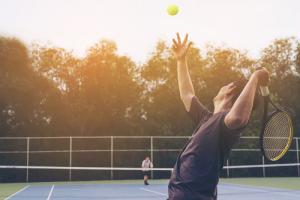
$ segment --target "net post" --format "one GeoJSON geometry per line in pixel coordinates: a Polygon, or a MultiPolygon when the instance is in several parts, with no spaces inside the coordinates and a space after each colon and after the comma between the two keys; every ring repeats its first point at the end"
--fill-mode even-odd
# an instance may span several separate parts
{"type": "Polygon", "coordinates": [[[263,173],[263,177],[266,177],[265,170],[265,159],[263,155],[262,157],[262,161],[263,167],[262,165],[263,173]]]}
{"type": "MultiPolygon", "coordinates": [[[[154,159],[153,154],[154,156],[153,151],[153,136],[151,136],[150,139],[150,151],[152,163],[154,162],[154,159]]],[[[154,174],[152,169],[151,172],[151,178],[154,179],[154,174]]]]}
{"type": "MultiPolygon", "coordinates": [[[[227,178],[231,177],[230,176],[230,173],[229,168],[227,168],[227,178]]],[[[229,159],[227,159],[226,164],[228,166],[229,166],[229,159]]]]}
{"type": "MultiPolygon", "coordinates": [[[[114,137],[112,136],[110,137],[111,141],[111,150],[110,148],[111,156],[111,162],[110,165],[112,169],[113,167],[113,159],[114,161],[113,155],[114,157],[113,153],[114,149],[114,137]]],[[[111,180],[113,180],[114,177],[113,170],[111,170],[111,178],[110,176],[111,180]]]]}
{"type": "Polygon", "coordinates": [[[73,140],[72,142],[72,136],[70,136],[69,141],[69,152],[70,150],[69,155],[69,168],[70,166],[69,173],[69,181],[72,181],[72,167],[71,169],[72,165],[72,144],[73,140]]]}
{"type": "MultiPolygon", "coordinates": [[[[299,140],[298,142],[299,138],[295,138],[296,142],[296,149],[297,163],[299,164],[300,163],[299,160],[300,159],[299,156],[299,140]]],[[[298,173],[298,177],[300,177],[300,167],[298,164],[297,169],[298,173]]]]}
{"type": "Polygon", "coordinates": [[[30,153],[29,155],[30,151],[30,137],[27,137],[26,139],[27,143],[26,152],[26,167],[27,165],[26,172],[26,182],[29,182],[29,167],[28,169],[29,165],[30,153]]]}

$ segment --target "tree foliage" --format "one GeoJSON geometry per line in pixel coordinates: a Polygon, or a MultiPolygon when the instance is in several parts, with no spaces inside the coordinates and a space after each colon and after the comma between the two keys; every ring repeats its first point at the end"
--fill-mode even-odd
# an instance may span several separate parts
{"type": "MultiPolygon", "coordinates": [[[[156,47],[146,62],[139,66],[127,56],[118,55],[117,46],[113,41],[103,40],[89,48],[85,57],[81,58],[76,57],[73,53],[62,48],[33,44],[28,51],[25,45],[17,39],[1,37],[0,41],[1,111],[1,131],[3,136],[18,135],[46,136],[53,135],[184,135],[190,134],[193,129],[180,100],[177,84],[177,77],[176,62],[167,43],[159,40],[156,47]]],[[[295,38],[285,38],[275,40],[262,50],[260,59],[253,59],[245,52],[227,47],[218,47],[210,45],[203,49],[192,46],[188,54],[188,65],[198,98],[213,111],[212,99],[223,85],[243,77],[248,77],[256,67],[263,66],[269,69],[272,75],[271,88],[275,100],[286,106],[293,113],[298,125],[300,108],[297,102],[299,95],[300,42],[295,38]]],[[[246,134],[257,134],[258,124],[254,124],[246,134]]],[[[255,116],[252,121],[258,120],[255,116]]]]}
{"type": "MultiPolygon", "coordinates": [[[[80,58],[63,48],[34,44],[28,48],[16,38],[0,37],[0,136],[51,136],[152,135],[192,135],[193,127],[188,117],[179,96],[177,77],[176,61],[172,54],[169,45],[164,41],[159,41],[149,58],[142,65],[137,65],[130,57],[117,54],[117,44],[112,41],[106,40],[100,41],[88,49],[85,57],[80,58]]],[[[300,136],[300,105],[298,101],[300,97],[300,42],[295,38],[284,38],[275,40],[262,50],[259,59],[251,58],[246,52],[223,46],[219,47],[210,45],[202,49],[192,45],[188,53],[188,61],[189,69],[197,96],[209,109],[213,110],[212,100],[222,86],[243,77],[248,77],[258,66],[265,66],[271,73],[270,89],[274,101],[286,107],[294,116],[296,128],[296,136],[300,136]]],[[[260,124],[260,112],[255,112],[244,135],[258,135],[260,124]]],[[[126,166],[132,166],[132,162],[137,162],[136,156],[145,156],[140,152],[136,152],[129,157],[117,159],[126,166]]],[[[173,154],[166,159],[156,158],[155,162],[160,166],[170,167],[177,155],[173,154]]],[[[55,157],[55,163],[60,166],[65,157],[55,157]]],[[[80,159],[92,162],[96,159],[92,157],[85,158],[81,155],[80,159]]],[[[133,144],[124,140],[122,145],[128,148],[133,144]]],[[[237,163],[242,162],[245,157],[233,158],[237,163]]],[[[243,144],[248,148],[258,148],[253,144],[243,144]]],[[[49,145],[41,141],[37,146],[49,145]]],[[[177,144],[170,144],[176,146],[182,146],[181,141],[177,144]]],[[[136,145],[144,145],[136,140],[136,145]]],[[[55,149],[61,146],[55,143],[55,149]]],[[[247,158],[247,162],[253,158],[247,158]]]]}

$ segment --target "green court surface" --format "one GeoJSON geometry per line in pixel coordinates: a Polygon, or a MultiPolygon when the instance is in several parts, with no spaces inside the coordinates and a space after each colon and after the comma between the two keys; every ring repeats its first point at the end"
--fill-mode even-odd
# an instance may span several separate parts
{"type": "MultiPolygon", "coordinates": [[[[279,189],[283,189],[300,190],[300,178],[296,177],[281,177],[279,178],[226,178],[220,179],[220,184],[228,184],[245,185],[259,187],[267,187],[279,189]]],[[[57,185],[63,185],[78,184],[83,185],[87,184],[110,185],[117,184],[121,185],[140,184],[142,185],[142,180],[116,180],[112,181],[97,181],[75,182],[58,182],[52,183],[54,182],[34,183],[0,183],[0,196],[2,200],[17,192],[23,188],[28,185],[35,186],[49,186],[54,184],[57,185]]],[[[151,180],[151,184],[163,184],[167,186],[168,180],[151,180]]]]}

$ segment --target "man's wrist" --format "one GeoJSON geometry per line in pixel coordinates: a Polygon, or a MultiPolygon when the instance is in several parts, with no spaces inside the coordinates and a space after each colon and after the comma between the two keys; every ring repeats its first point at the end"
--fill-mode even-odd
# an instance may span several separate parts
{"type": "Polygon", "coordinates": [[[177,61],[177,63],[186,63],[186,57],[181,57],[183,58],[178,58],[177,61]]]}

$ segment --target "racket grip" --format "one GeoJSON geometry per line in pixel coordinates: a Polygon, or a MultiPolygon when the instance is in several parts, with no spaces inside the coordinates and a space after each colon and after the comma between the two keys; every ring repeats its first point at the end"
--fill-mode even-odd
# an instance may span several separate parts
{"type": "Polygon", "coordinates": [[[269,94],[269,90],[267,86],[260,86],[260,90],[263,97],[270,95],[269,94]]]}

